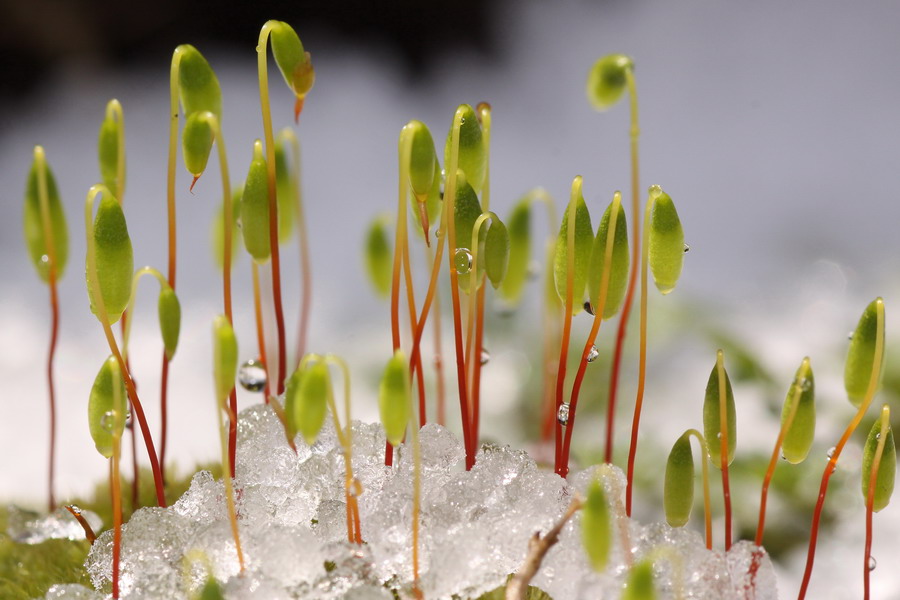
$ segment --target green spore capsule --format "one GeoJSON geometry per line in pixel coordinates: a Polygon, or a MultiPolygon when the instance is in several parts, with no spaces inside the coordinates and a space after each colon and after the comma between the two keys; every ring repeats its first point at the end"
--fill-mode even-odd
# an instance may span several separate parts
{"type": "Polygon", "coordinates": [[[108,103],[104,119],[101,124],[98,135],[98,158],[100,174],[104,184],[114,195],[119,196],[118,179],[119,141],[123,124],[116,118],[115,114],[121,114],[121,107],[117,100],[112,100],[108,103]]]}
{"type": "Polygon", "coordinates": [[[55,261],[56,279],[61,278],[67,263],[68,255],[68,231],[65,216],[54,176],[44,157],[44,150],[36,146],[34,159],[28,176],[24,200],[23,223],[24,235],[30,258],[41,280],[49,283],[50,275],[50,265],[48,241],[46,238],[42,218],[39,179],[39,172],[44,171],[47,195],[47,204],[55,261]]]}
{"type": "Polygon", "coordinates": [[[657,596],[653,581],[653,562],[645,558],[633,566],[630,570],[624,591],[622,595],[622,600],[656,600],[657,596]]]}
{"type": "Polygon", "coordinates": [[[510,253],[510,238],[506,226],[498,219],[492,218],[490,227],[487,233],[484,248],[484,265],[486,274],[495,290],[501,285],[507,271],[510,253]]]}
{"type": "MultiPolygon", "coordinates": [[[[311,89],[315,80],[315,73],[311,60],[310,53],[305,51],[301,41],[294,29],[288,24],[282,21],[270,21],[266,23],[271,27],[270,39],[274,57],[280,71],[286,83],[300,102],[311,89]]],[[[299,110],[295,111],[299,114],[299,110]]]]}
{"type": "Polygon", "coordinates": [[[238,365],[238,343],[232,326],[224,315],[220,315],[215,318],[213,323],[214,377],[217,399],[222,406],[234,388],[238,365]]]}
{"type": "MultiPolygon", "coordinates": [[[[717,365],[714,365],[707,384],[703,409],[704,437],[707,441],[707,451],[712,462],[717,468],[721,468],[721,438],[720,403],[720,392],[718,370],[717,365]]],[[[727,465],[732,463],[736,446],[736,416],[734,399],[730,379],[726,371],[724,376],[726,397],[725,402],[728,443],[727,465]]]]}
{"type": "Polygon", "coordinates": [[[784,459],[793,464],[797,464],[806,459],[813,442],[816,422],[815,401],[815,384],[809,358],[803,360],[797,371],[792,385],[788,391],[782,412],[781,422],[783,427],[793,409],[793,404],[798,393],[797,405],[791,425],[785,432],[782,443],[782,455],[784,459]]]}
{"type": "MultiPolygon", "coordinates": [[[[224,268],[225,208],[224,203],[221,203],[210,228],[211,250],[215,264],[220,270],[224,268]]],[[[243,190],[242,184],[233,185],[232,198],[232,232],[231,257],[233,266],[243,242],[239,232],[241,199],[243,190]]]]}
{"type": "Polygon", "coordinates": [[[209,577],[199,592],[193,596],[193,600],[225,600],[225,597],[220,585],[215,578],[209,577]]]}
{"type": "Polygon", "coordinates": [[[305,369],[300,377],[299,384],[294,386],[295,396],[291,403],[292,412],[288,415],[294,430],[300,433],[308,445],[314,444],[324,423],[327,412],[328,399],[331,392],[331,384],[329,371],[327,365],[323,362],[318,362],[305,369]]]}
{"type": "Polygon", "coordinates": [[[693,508],[694,492],[694,464],[692,450],[690,442],[690,434],[687,432],[677,439],[670,452],[667,460],[664,484],[664,506],[667,523],[673,527],[682,527],[688,522],[693,508]]]}
{"type": "Polygon", "coordinates": [[[611,520],[605,494],[599,481],[595,479],[589,486],[586,499],[582,511],[582,541],[591,567],[598,572],[602,572],[606,567],[609,557],[611,546],[611,520]]]}
{"type": "MultiPolygon", "coordinates": [[[[879,297],[872,301],[865,309],[851,338],[845,366],[844,381],[849,400],[858,409],[866,396],[873,371],[875,358],[875,350],[878,333],[878,320],[884,321],[884,309],[883,300],[879,297]]],[[[881,380],[883,375],[884,353],[881,362],[878,366],[878,380],[876,390],[881,387],[881,380]]],[[[884,343],[883,334],[884,328],[882,325],[882,348],[884,343]]]]}
{"type": "Polygon", "coordinates": [[[554,265],[554,279],[557,294],[562,301],[566,302],[568,262],[568,215],[572,202],[575,202],[574,262],[572,315],[578,314],[583,308],[582,299],[586,287],[594,235],[589,212],[581,192],[581,184],[579,176],[573,184],[573,191],[575,198],[571,201],[563,215],[559,233],[557,237],[554,265]]]}
{"type": "Polygon", "coordinates": [[[422,122],[412,119],[405,127],[412,134],[409,162],[409,179],[412,190],[418,201],[424,202],[432,188],[435,178],[436,158],[433,139],[427,126],[422,122]]]}
{"type": "MultiPolygon", "coordinates": [[[[476,193],[481,193],[485,177],[487,156],[484,145],[482,129],[474,110],[470,105],[461,105],[457,110],[463,111],[460,127],[459,136],[458,168],[465,173],[466,179],[476,193]]],[[[445,165],[448,169],[450,164],[452,130],[448,134],[445,146],[445,165]]]]}
{"type": "Polygon", "coordinates": [[[367,232],[364,252],[366,270],[370,280],[377,294],[382,297],[387,297],[391,290],[393,259],[391,246],[387,230],[387,218],[379,217],[373,221],[367,232]]]}
{"type": "Polygon", "coordinates": [[[183,155],[186,169],[195,179],[200,177],[206,168],[214,140],[214,134],[211,124],[211,119],[215,117],[210,111],[194,112],[188,116],[182,134],[183,155]]]}
{"type": "Polygon", "coordinates": [[[623,54],[611,54],[601,58],[596,61],[589,72],[586,87],[587,98],[593,107],[599,111],[604,111],[616,103],[622,96],[627,86],[627,71],[633,71],[634,66],[632,58],[623,54]]]}
{"type": "Polygon", "coordinates": [[[95,379],[90,392],[88,403],[88,416],[90,433],[98,452],[107,459],[113,455],[114,439],[121,436],[125,428],[126,414],[126,390],[117,359],[110,355],[104,362],[95,379]]]}
{"type": "Polygon", "coordinates": [[[209,64],[200,52],[193,45],[185,44],[177,47],[175,51],[176,56],[180,55],[178,66],[178,78],[179,94],[184,113],[189,116],[193,113],[207,111],[212,112],[220,121],[222,114],[222,98],[220,86],[217,77],[209,64]]]}
{"type": "Polygon", "coordinates": [[[398,349],[394,354],[385,367],[379,388],[379,404],[380,418],[386,434],[387,440],[395,447],[402,442],[411,414],[411,397],[409,368],[405,354],[398,349]]]}
{"type": "Polygon", "coordinates": [[[181,310],[180,303],[175,292],[169,286],[160,291],[158,299],[158,318],[166,356],[168,360],[172,360],[176,351],[180,332],[181,314],[181,310]]]}
{"type": "Polygon", "coordinates": [[[675,287],[682,270],[685,249],[683,229],[674,205],[670,197],[658,186],[651,186],[650,195],[652,203],[648,236],[648,257],[650,269],[657,288],[664,295],[670,293],[675,287]]]}
{"type": "Polygon", "coordinates": [[[502,298],[509,303],[516,303],[520,301],[528,276],[528,271],[531,255],[530,226],[531,217],[530,202],[527,197],[519,201],[515,206],[507,222],[507,226],[510,242],[508,267],[499,291],[502,298]]]}
{"type": "Polygon", "coordinates": [[[616,192],[614,201],[608,206],[602,217],[592,248],[588,274],[588,289],[591,305],[595,307],[599,306],[600,289],[603,278],[604,264],[612,210],[616,210],[616,223],[607,293],[602,318],[608,319],[615,315],[621,304],[626,290],[630,260],[628,246],[627,225],[625,211],[621,205],[621,194],[616,192]]]}
{"type": "Polygon", "coordinates": [[[889,419],[890,411],[886,404],[882,412],[882,418],[875,421],[869,433],[863,450],[862,473],[862,492],[864,500],[868,498],[869,485],[875,457],[882,433],[882,420],[885,420],[886,430],[882,453],[876,476],[873,504],[873,511],[878,512],[887,506],[894,488],[896,469],[896,447],[889,419]]]}
{"type": "MultiPolygon", "coordinates": [[[[472,252],[471,245],[475,222],[482,213],[480,202],[473,187],[469,184],[468,179],[464,174],[459,172],[457,182],[457,193],[454,207],[455,221],[456,250],[454,255],[458,277],[458,286],[468,294],[472,252]]],[[[479,242],[481,246],[479,254],[482,250],[486,235],[486,231],[483,227],[479,234],[479,242]]]]}
{"type": "Polygon", "coordinates": [[[267,168],[261,142],[257,139],[254,144],[254,151],[253,156],[243,190],[241,201],[241,229],[245,246],[250,254],[257,263],[264,263],[270,258],[269,212],[267,168]]]}
{"type": "Polygon", "coordinates": [[[292,233],[295,221],[294,184],[288,161],[288,157],[283,136],[279,136],[276,140],[275,145],[276,183],[276,192],[278,219],[278,233],[279,243],[284,244],[289,240],[292,233]]]}
{"type": "MultiPolygon", "coordinates": [[[[132,275],[134,271],[133,252],[124,214],[120,205],[110,193],[103,193],[93,225],[93,240],[96,264],[96,276],[110,324],[117,322],[129,303],[131,291],[132,275]]],[[[93,293],[89,284],[88,289],[92,312],[97,315],[93,293]]]]}

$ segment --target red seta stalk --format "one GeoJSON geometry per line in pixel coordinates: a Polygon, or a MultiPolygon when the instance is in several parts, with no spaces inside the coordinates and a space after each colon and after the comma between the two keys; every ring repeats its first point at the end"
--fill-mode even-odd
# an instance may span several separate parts
{"type": "Polygon", "coordinates": [[[56,509],[56,504],[54,492],[55,482],[55,454],[56,432],[56,414],[55,391],[53,367],[58,339],[59,323],[59,308],[56,279],[55,263],[51,259],[49,280],[51,313],[51,331],[46,371],[47,375],[49,396],[50,428],[48,485],[48,503],[50,512],[56,509]]]}

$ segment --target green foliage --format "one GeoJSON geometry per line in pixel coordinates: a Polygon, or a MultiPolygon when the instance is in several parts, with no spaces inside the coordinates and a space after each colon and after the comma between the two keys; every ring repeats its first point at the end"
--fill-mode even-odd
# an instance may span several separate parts
{"type": "Polygon", "coordinates": [[[35,158],[29,172],[26,188],[23,216],[23,225],[24,235],[30,258],[39,276],[43,281],[48,282],[50,276],[48,243],[46,239],[42,218],[39,182],[38,178],[42,166],[46,176],[47,204],[56,265],[56,278],[61,278],[66,266],[68,257],[68,230],[55,179],[49,165],[44,159],[43,149],[35,148],[35,158]]]}
{"type": "Polygon", "coordinates": [[[206,111],[189,113],[182,134],[182,146],[185,165],[188,172],[195,177],[200,177],[206,168],[214,140],[214,132],[212,127],[213,113],[206,111]]]}
{"type": "Polygon", "coordinates": [[[109,459],[113,454],[115,439],[121,437],[124,430],[126,418],[126,391],[119,365],[115,357],[109,356],[104,362],[95,379],[90,392],[88,403],[88,417],[90,433],[98,453],[109,459]]]}
{"type": "Polygon", "coordinates": [[[652,204],[648,234],[649,238],[649,265],[657,288],[663,294],[669,294],[675,287],[682,270],[684,255],[684,235],[680,220],[670,197],[657,186],[651,186],[650,195],[652,204]]]}
{"type": "MultiPolygon", "coordinates": [[[[885,409],[884,417],[887,422],[887,431],[880,462],[876,475],[873,506],[873,511],[878,512],[888,505],[894,488],[896,469],[896,450],[894,437],[889,422],[889,410],[885,409]]],[[[870,480],[877,448],[881,437],[881,420],[876,420],[869,432],[863,450],[862,473],[861,482],[863,498],[868,498],[870,480]]]]}
{"type": "Polygon", "coordinates": [[[530,198],[526,197],[516,203],[508,220],[509,248],[509,260],[507,270],[502,283],[499,288],[500,296],[509,303],[517,303],[521,298],[527,279],[531,254],[530,231],[531,212],[530,207],[530,198]]]}
{"type": "Polygon", "coordinates": [[[782,444],[782,456],[790,463],[797,464],[803,461],[808,454],[814,439],[816,419],[815,404],[815,381],[808,356],[803,361],[797,371],[793,383],[788,391],[782,412],[781,421],[783,427],[787,420],[794,402],[798,403],[791,426],[785,432],[782,444]],[[794,398],[799,392],[799,399],[794,398]]]}
{"type": "Polygon", "coordinates": [[[308,445],[314,444],[323,425],[327,412],[328,399],[331,393],[331,384],[328,366],[323,362],[318,362],[302,370],[301,375],[296,375],[298,381],[294,381],[291,390],[294,395],[290,400],[290,410],[288,417],[292,430],[300,433],[308,445]]]}
{"type": "Polygon", "coordinates": [[[406,428],[411,416],[411,401],[410,378],[406,355],[398,349],[388,362],[384,370],[379,388],[379,408],[381,421],[386,433],[387,441],[396,446],[402,442],[406,428]]]}
{"type": "Polygon", "coordinates": [[[618,101],[625,91],[627,83],[626,71],[633,71],[633,60],[628,56],[621,54],[610,54],[597,60],[589,72],[586,87],[586,93],[589,101],[594,108],[601,111],[608,109],[618,101]]]}
{"type": "Polygon", "coordinates": [[[214,356],[213,369],[217,401],[223,403],[233,389],[238,366],[238,348],[236,336],[229,320],[223,314],[214,318],[213,327],[213,342],[214,356]]]}
{"type": "Polygon", "coordinates": [[[572,309],[573,315],[579,313],[583,308],[582,299],[586,287],[594,236],[588,209],[580,190],[579,182],[576,198],[570,202],[563,216],[556,244],[554,267],[554,278],[556,291],[560,299],[565,303],[567,288],[568,260],[568,215],[574,201],[575,219],[574,248],[573,298],[572,309]]]}
{"type": "MultiPolygon", "coordinates": [[[[95,256],[97,281],[110,324],[115,323],[127,307],[131,293],[132,275],[134,271],[133,252],[124,214],[120,205],[110,193],[103,193],[93,225],[93,241],[95,256]]],[[[88,290],[92,312],[97,315],[92,287],[88,284],[88,290]]]]}
{"type": "Polygon", "coordinates": [[[589,486],[586,499],[582,511],[582,540],[590,564],[595,571],[602,572],[605,568],[608,561],[611,547],[612,527],[611,518],[605,494],[599,481],[595,479],[589,486]]]}
{"type": "Polygon", "coordinates": [[[271,27],[270,39],[274,58],[286,83],[298,98],[303,98],[312,88],[315,78],[315,73],[311,61],[310,54],[304,50],[302,43],[294,29],[288,24],[282,21],[270,21],[266,24],[271,27]]]}
{"type": "Polygon", "coordinates": [[[490,227],[487,232],[484,247],[484,268],[488,278],[495,290],[501,285],[507,271],[510,253],[510,238],[507,228],[495,215],[491,220],[490,227]]]}
{"type": "Polygon", "coordinates": [[[628,576],[625,589],[622,595],[622,600],[655,600],[657,596],[653,581],[653,565],[652,561],[648,559],[644,559],[635,564],[631,569],[628,576]]]}
{"type": "Polygon", "coordinates": [[[101,124],[98,135],[98,158],[100,174],[104,184],[116,197],[120,195],[118,184],[119,139],[121,134],[121,129],[125,126],[116,117],[116,109],[121,109],[117,100],[111,100],[108,104],[104,119],[101,124]]]}
{"type": "Polygon", "coordinates": [[[162,338],[164,343],[165,354],[169,360],[172,360],[176,351],[179,337],[181,320],[181,310],[180,303],[176,294],[170,287],[164,287],[160,292],[158,300],[158,315],[162,338]]]}
{"type": "MultiPolygon", "coordinates": [[[[714,365],[707,384],[703,409],[704,436],[707,441],[707,451],[712,462],[717,468],[721,468],[721,448],[720,393],[718,367],[714,365]]],[[[728,450],[727,463],[733,462],[736,445],[736,414],[733,393],[729,377],[726,370],[724,377],[725,383],[725,403],[727,430],[727,446],[728,450]]]]}
{"type": "MultiPolygon", "coordinates": [[[[457,111],[462,111],[462,115],[459,133],[458,169],[465,173],[466,179],[476,193],[481,193],[485,178],[487,155],[484,144],[482,128],[474,110],[471,106],[466,104],[459,107],[457,111]]],[[[450,165],[452,130],[448,134],[444,152],[445,166],[449,169],[450,165]]]]}
{"type": "MultiPolygon", "coordinates": [[[[858,408],[865,398],[873,372],[879,320],[884,321],[884,306],[881,298],[876,298],[865,309],[851,338],[845,366],[844,382],[848,397],[852,404],[858,408]]],[[[876,389],[881,385],[884,361],[884,354],[882,354],[882,360],[878,367],[878,381],[876,389]]],[[[882,327],[882,337],[881,342],[883,346],[884,327],[882,327]]]]}
{"type": "Polygon", "coordinates": [[[188,44],[177,46],[174,58],[178,58],[178,90],[184,114],[189,116],[193,113],[207,111],[212,112],[221,122],[222,112],[222,98],[220,86],[217,77],[207,61],[195,47],[188,44]]]}
{"type": "Polygon", "coordinates": [[[688,522],[693,507],[694,489],[694,464],[689,432],[685,432],[682,436],[677,439],[670,452],[667,461],[665,474],[663,499],[666,519],[669,524],[674,527],[684,526],[688,522]]]}
{"type": "Polygon", "coordinates": [[[366,270],[370,280],[377,294],[386,298],[390,292],[392,280],[393,253],[386,226],[386,220],[383,216],[373,220],[366,235],[364,254],[366,270]]]}
{"type": "Polygon", "coordinates": [[[616,191],[616,198],[607,208],[603,215],[592,247],[588,273],[588,288],[591,305],[595,307],[599,306],[600,289],[603,276],[605,256],[612,211],[615,206],[617,216],[613,243],[612,256],[607,294],[602,317],[607,320],[616,314],[624,297],[628,280],[630,260],[628,247],[627,224],[624,210],[621,205],[620,194],[616,191]]]}
{"type": "Polygon", "coordinates": [[[271,250],[270,243],[270,234],[267,166],[260,141],[256,140],[252,159],[242,194],[240,211],[244,244],[249,253],[257,263],[265,263],[270,257],[271,250]]]}

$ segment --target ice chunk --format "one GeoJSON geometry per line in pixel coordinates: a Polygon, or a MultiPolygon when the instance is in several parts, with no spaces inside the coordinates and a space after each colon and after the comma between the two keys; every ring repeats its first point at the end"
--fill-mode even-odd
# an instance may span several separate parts
{"type": "MultiPolygon", "coordinates": [[[[50,539],[85,540],[86,536],[83,527],[67,509],[61,507],[46,516],[11,505],[7,507],[8,513],[7,533],[14,542],[28,544],[38,544],[50,539]]],[[[99,516],[90,511],[78,509],[95,532],[102,528],[102,521],[99,516]]]]}
{"type": "Polygon", "coordinates": [[[58,584],[50,587],[43,600],[105,600],[105,595],[85,587],[79,584],[58,584]]]}

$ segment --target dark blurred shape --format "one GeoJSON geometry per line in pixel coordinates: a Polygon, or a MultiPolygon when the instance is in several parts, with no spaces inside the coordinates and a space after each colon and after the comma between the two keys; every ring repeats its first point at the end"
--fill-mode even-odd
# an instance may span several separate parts
{"type": "Polygon", "coordinates": [[[313,42],[379,45],[395,53],[411,78],[426,77],[434,58],[450,47],[490,55],[494,52],[492,18],[498,0],[462,0],[433,2],[429,0],[275,0],[254,2],[221,0],[1,0],[0,13],[0,104],[21,102],[42,76],[55,68],[69,64],[129,65],[147,61],[168,60],[168,55],[177,44],[187,42],[206,47],[235,45],[242,52],[252,51],[259,29],[266,20],[274,17],[291,23],[315,55],[317,50],[313,42]]]}

